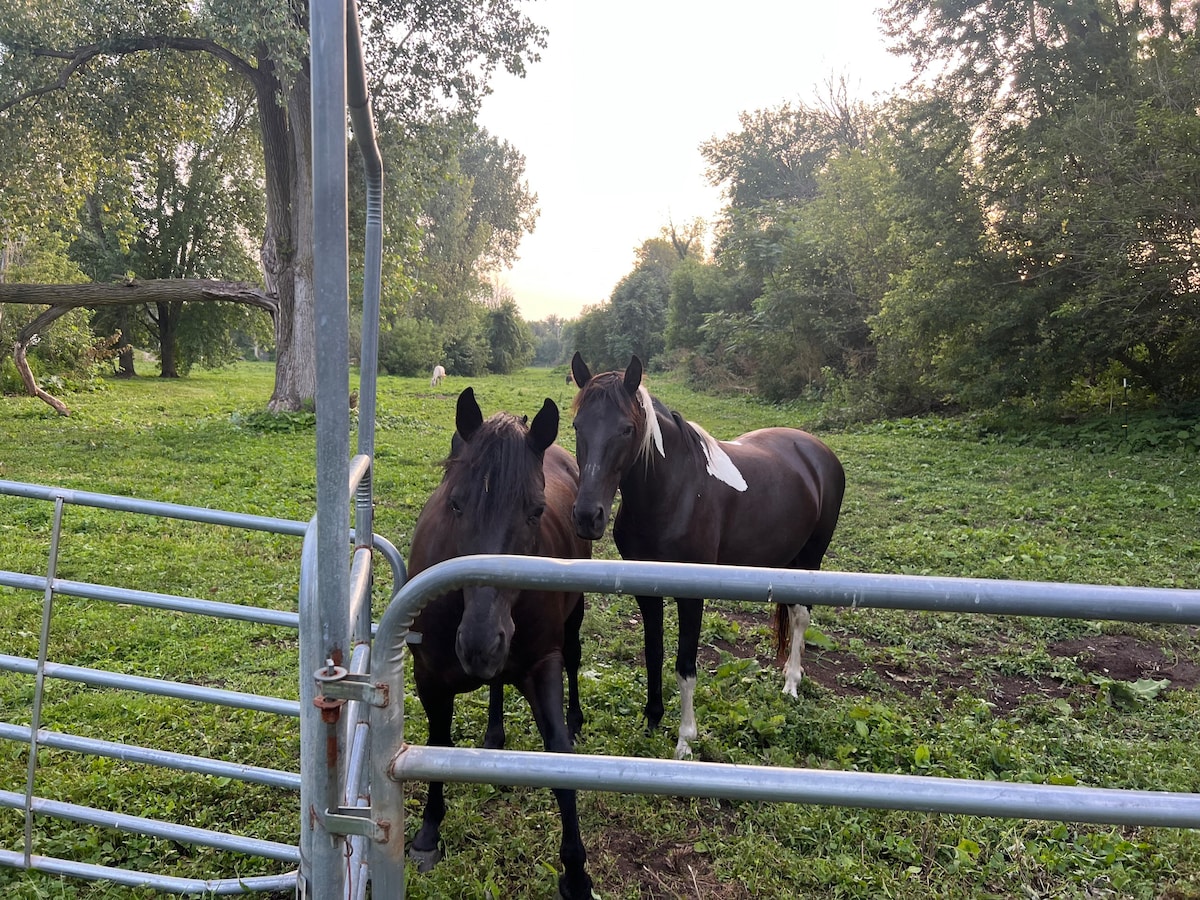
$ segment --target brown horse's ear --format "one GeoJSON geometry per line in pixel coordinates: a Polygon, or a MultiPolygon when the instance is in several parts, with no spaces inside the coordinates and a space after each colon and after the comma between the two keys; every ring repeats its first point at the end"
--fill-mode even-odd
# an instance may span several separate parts
{"type": "Polygon", "coordinates": [[[631,396],[635,394],[640,386],[642,381],[643,370],[641,362],[637,355],[632,355],[630,363],[624,374],[624,385],[627,391],[631,396]]]}
{"type": "Polygon", "coordinates": [[[580,353],[577,350],[572,359],[571,366],[572,375],[576,385],[582,389],[591,378],[591,374],[580,353]]]}
{"type": "Polygon", "coordinates": [[[461,393],[457,401],[456,416],[456,427],[458,435],[465,441],[469,441],[483,422],[483,417],[473,392],[473,388],[468,386],[461,393]]]}
{"type": "Polygon", "coordinates": [[[529,443],[532,448],[539,456],[544,454],[545,450],[554,442],[557,436],[559,423],[559,411],[557,406],[550,398],[546,398],[542,408],[535,416],[531,425],[528,438],[529,443]]]}

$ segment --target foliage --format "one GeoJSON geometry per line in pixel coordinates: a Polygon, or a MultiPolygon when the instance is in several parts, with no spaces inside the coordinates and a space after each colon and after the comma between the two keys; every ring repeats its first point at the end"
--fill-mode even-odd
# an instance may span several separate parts
{"type": "Polygon", "coordinates": [[[738,131],[703,144],[710,180],[724,189],[728,204],[716,230],[714,273],[702,282],[691,272],[677,285],[670,336],[694,370],[752,373],[758,394],[780,400],[837,387],[865,408],[908,414],[950,406],[983,408],[1020,397],[1053,402],[1118,366],[1143,389],[1171,402],[1200,396],[1200,333],[1195,272],[1197,164],[1197,17],[1168,5],[1098,0],[1078,4],[914,2],[895,0],[884,9],[884,24],[897,49],[912,55],[919,78],[897,95],[868,106],[850,99],[843,80],[809,103],[791,103],[743,114],[738,131]]]}
{"type": "Polygon", "coordinates": [[[431,371],[443,356],[441,338],[434,323],[405,318],[398,320],[382,331],[379,337],[379,368],[383,373],[408,377],[417,376],[431,371]]]}
{"type": "Polygon", "coordinates": [[[570,354],[564,340],[566,322],[560,317],[552,315],[541,321],[529,323],[535,345],[532,364],[541,367],[553,366],[566,362],[570,354]]]}
{"type": "Polygon", "coordinates": [[[569,343],[584,356],[595,370],[623,367],[634,353],[647,363],[662,363],[658,358],[667,347],[673,274],[678,268],[697,264],[703,251],[699,243],[703,223],[697,222],[678,228],[673,225],[663,228],[659,236],[645,240],[635,252],[634,267],[615,287],[608,303],[586,308],[571,330],[569,343]]]}
{"type": "Polygon", "coordinates": [[[484,324],[489,350],[488,370],[494,374],[506,375],[511,374],[527,366],[533,356],[534,346],[532,331],[520,316],[515,302],[510,299],[486,311],[484,324]]]}

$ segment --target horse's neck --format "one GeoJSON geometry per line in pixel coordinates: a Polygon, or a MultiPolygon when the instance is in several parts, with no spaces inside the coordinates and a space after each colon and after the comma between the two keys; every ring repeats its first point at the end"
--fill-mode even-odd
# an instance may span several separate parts
{"type": "Polygon", "coordinates": [[[635,461],[621,482],[622,504],[630,501],[635,508],[659,507],[665,504],[674,504],[687,489],[688,475],[692,465],[679,424],[673,416],[658,414],[656,418],[663,442],[663,453],[652,442],[635,461]]]}

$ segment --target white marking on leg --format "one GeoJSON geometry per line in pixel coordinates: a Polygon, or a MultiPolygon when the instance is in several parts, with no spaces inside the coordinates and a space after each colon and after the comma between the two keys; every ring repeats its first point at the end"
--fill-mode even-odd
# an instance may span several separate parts
{"type": "Polygon", "coordinates": [[[676,759],[681,759],[691,756],[692,752],[689,742],[697,737],[698,733],[694,709],[694,697],[696,681],[695,677],[685,678],[677,674],[677,679],[680,697],[681,719],[679,731],[679,737],[675,753],[676,759]]]}
{"type": "Polygon", "coordinates": [[[805,643],[805,633],[811,621],[810,611],[802,604],[794,604],[789,607],[789,617],[791,632],[790,650],[785,669],[785,680],[783,692],[793,697],[797,697],[797,688],[803,677],[803,654],[805,643]]]}

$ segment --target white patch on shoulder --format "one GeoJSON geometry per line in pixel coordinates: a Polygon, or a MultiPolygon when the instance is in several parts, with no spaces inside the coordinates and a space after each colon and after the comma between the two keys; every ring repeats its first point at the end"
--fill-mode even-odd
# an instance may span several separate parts
{"type": "Polygon", "coordinates": [[[650,444],[653,443],[661,456],[665,458],[663,438],[651,397],[644,385],[639,385],[637,392],[637,396],[644,412],[647,425],[639,455],[648,455],[650,444]]]}
{"type": "Polygon", "coordinates": [[[738,491],[743,492],[747,490],[747,483],[737,467],[726,453],[719,442],[695,422],[688,422],[693,427],[701,438],[706,460],[706,467],[709,474],[738,491]]]}

